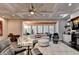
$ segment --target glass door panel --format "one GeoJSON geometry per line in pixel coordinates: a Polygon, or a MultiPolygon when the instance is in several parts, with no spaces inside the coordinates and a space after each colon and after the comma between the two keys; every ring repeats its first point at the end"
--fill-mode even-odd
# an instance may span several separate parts
{"type": "Polygon", "coordinates": [[[31,26],[29,24],[27,27],[27,33],[30,33],[31,35],[31,26]]]}
{"type": "Polygon", "coordinates": [[[40,24],[38,27],[38,33],[42,33],[42,26],[40,24]]]}
{"type": "Polygon", "coordinates": [[[52,35],[54,32],[54,27],[55,26],[51,25],[49,27],[49,31],[52,35]]]}
{"type": "Polygon", "coordinates": [[[44,33],[48,33],[48,26],[46,25],[43,26],[43,31],[44,33]]]}
{"type": "Polygon", "coordinates": [[[37,34],[37,26],[32,26],[32,31],[33,29],[34,34],[37,34]]]}

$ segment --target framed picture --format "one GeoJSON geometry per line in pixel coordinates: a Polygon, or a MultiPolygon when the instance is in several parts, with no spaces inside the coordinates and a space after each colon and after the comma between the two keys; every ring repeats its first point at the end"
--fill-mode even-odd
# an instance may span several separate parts
{"type": "Polygon", "coordinates": [[[2,25],[3,27],[2,21],[0,21],[0,36],[4,35],[3,34],[3,30],[2,25]]]}

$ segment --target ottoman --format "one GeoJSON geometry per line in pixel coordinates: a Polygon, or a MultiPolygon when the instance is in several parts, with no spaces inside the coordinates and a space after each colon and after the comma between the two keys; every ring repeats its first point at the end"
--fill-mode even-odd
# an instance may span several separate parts
{"type": "Polygon", "coordinates": [[[38,41],[38,45],[44,47],[49,46],[49,40],[47,39],[41,39],[39,40],[38,41]]]}

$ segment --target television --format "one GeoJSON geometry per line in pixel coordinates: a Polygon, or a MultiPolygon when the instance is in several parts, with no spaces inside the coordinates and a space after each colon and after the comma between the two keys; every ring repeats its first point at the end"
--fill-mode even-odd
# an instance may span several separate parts
{"type": "Polygon", "coordinates": [[[75,17],[77,18],[72,19],[72,30],[76,30],[79,29],[79,17],[75,17]]]}

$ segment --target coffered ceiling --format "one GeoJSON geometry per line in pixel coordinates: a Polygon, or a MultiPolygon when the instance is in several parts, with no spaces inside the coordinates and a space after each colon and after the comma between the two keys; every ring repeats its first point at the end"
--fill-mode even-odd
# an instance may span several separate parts
{"type": "Polygon", "coordinates": [[[11,19],[68,19],[72,13],[79,11],[79,4],[77,3],[72,4],[70,5],[67,3],[33,3],[33,5],[35,9],[36,13],[33,15],[30,14],[29,9],[31,9],[31,3],[0,3],[0,16],[4,18],[11,19]]]}

